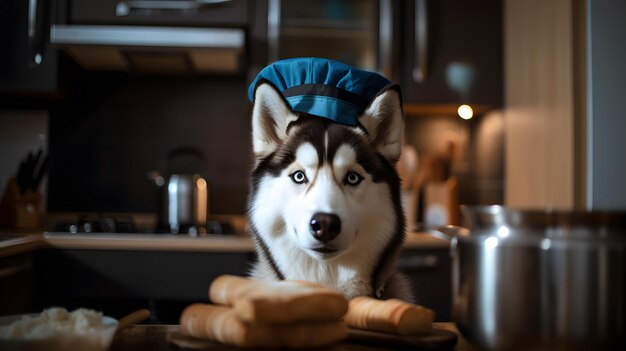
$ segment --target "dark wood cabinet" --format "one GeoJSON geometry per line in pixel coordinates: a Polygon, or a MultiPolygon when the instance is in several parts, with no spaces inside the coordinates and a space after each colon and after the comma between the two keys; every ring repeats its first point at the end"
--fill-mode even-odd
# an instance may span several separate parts
{"type": "MultiPolygon", "coordinates": [[[[320,49],[309,43],[318,36],[327,35],[324,31],[297,31],[299,38],[289,42],[290,26],[297,25],[304,27],[330,23],[317,19],[306,21],[293,21],[289,16],[289,7],[280,6],[281,1],[274,0],[275,9],[256,7],[266,16],[279,19],[270,23],[263,38],[270,50],[269,61],[279,58],[307,55],[339,59],[363,69],[372,70],[376,69],[402,85],[404,103],[409,105],[405,112],[418,111],[456,111],[457,105],[467,103],[479,108],[474,110],[479,113],[503,104],[503,37],[502,0],[381,0],[377,4],[363,3],[361,9],[372,8],[372,21],[366,21],[368,30],[363,36],[368,44],[363,52],[351,48],[357,40],[352,38],[341,41],[341,37],[336,35],[329,39],[320,41],[324,47],[320,49]],[[330,43],[332,38],[344,45],[336,47],[330,43]],[[281,44],[291,51],[287,54],[281,44]],[[272,50],[280,53],[271,55],[272,50]]],[[[357,16],[349,1],[330,0],[317,3],[319,7],[340,8],[348,12],[345,16],[357,16]]],[[[265,54],[257,48],[253,48],[252,56],[265,54]]],[[[344,21],[346,26],[353,22],[344,21]]],[[[340,26],[331,20],[332,25],[340,26]]],[[[283,5],[292,3],[284,1],[283,5]]]]}
{"type": "Polygon", "coordinates": [[[403,2],[403,43],[401,52],[402,70],[401,80],[405,102],[410,103],[435,104],[460,104],[464,103],[494,106],[501,106],[503,93],[503,43],[502,4],[501,0],[478,0],[474,1],[452,0],[410,0],[403,2]],[[426,19],[424,36],[416,35],[416,28],[422,19],[426,19]],[[420,81],[418,72],[421,64],[423,75],[420,81]]]}
{"type": "Polygon", "coordinates": [[[1,0],[0,5],[0,42],[2,46],[0,50],[0,94],[8,93],[12,94],[33,93],[50,93],[56,91],[58,78],[57,64],[58,60],[58,51],[49,44],[49,28],[56,11],[56,2],[49,0],[1,0]]]}
{"type": "Polygon", "coordinates": [[[23,253],[4,257],[0,257],[0,316],[33,312],[34,281],[33,276],[33,258],[31,253],[23,253]]]}
{"type": "Polygon", "coordinates": [[[35,308],[39,310],[54,305],[63,306],[69,309],[84,307],[100,310],[106,314],[118,318],[134,310],[142,308],[151,308],[153,315],[153,322],[176,324],[183,308],[194,302],[208,302],[208,288],[212,280],[223,274],[246,275],[254,258],[253,252],[208,252],[117,250],[43,249],[35,252],[34,261],[35,273],[35,308]]]}
{"type": "Polygon", "coordinates": [[[169,25],[198,26],[245,26],[248,22],[248,6],[251,1],[241,0],[217,1],[213,2],[207,1],[149,1],[135,0],[131,1],[119,0],[72,0],[70,8],[70,24],[131,25],[156,25],[160,26],[169,25]]]}
{"type": "Polygon", "coordinates": [[[418,304],[425,306],[434,310],[436,315],[435,321],[451,321],[452,287],[451,264],[450,252],[448,248],[442,248],[440,249],[407,249],[403,250],[398,260],[397,266],[400,271],[405,274],[409,281],[418,304]]]}
{"type": "MultiPolygon", "coordinates": [[[[159,322],[176,323],[182,309],[190,303],[208,301],[207,289],[213,279],[222,274],[247,275],[255,258],[254,252],[208,252],[113,250],[43,249],[34,252],[34,299],[35,311],[54,305],[64,306],[69,309],[88,306],[118,318],[135,309],[152,308],[159,322]]],[[[432,308],[436,313],[436,321],[448,321],[451,317],[451,270],[449,250],[445,248],[439,249],[419,249],[403,249],[397,267],[408,277],[419,304],[432,308]]]]}

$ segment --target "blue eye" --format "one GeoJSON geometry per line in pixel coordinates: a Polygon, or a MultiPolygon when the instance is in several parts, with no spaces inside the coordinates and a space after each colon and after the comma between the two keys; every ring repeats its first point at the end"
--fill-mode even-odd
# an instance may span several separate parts
{"type": "Polygon", "coordinates": [[[307,183],[308,181],[308,179],[304,173],[305,172],[299,171],[293,172],[290,176],[293,182],[299,184],[307,183]]]}
{"type": "Polygon", "coordinates": [[[356,172],[352,171],[347,174],[345,178],[344,183],[348,185],[355,186],[359,184],[364,178],[359,174],[356,172]]]}

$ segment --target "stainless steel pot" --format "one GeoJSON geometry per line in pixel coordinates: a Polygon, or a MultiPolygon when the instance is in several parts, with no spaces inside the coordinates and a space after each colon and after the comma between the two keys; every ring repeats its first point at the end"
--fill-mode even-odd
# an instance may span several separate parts
{"type": "Polygon", "coordinates": [[[164,184],[161,193],[160,226],[167,229],[170,233],[176,233],[201,234],[205,233],[204,227],[207,221],[208,205],[208,188],[206,180],[201,176],[197,174],[190,175],[182,174],[172,174],[164,184]]]}
{"type": "Polygon", "coordinates": [[[453,262],[453,318],[462,334],[471,342],[486,349],[499,350],[513,349],[520,350],[626,350],[626,212],[550,212],[517,210],[498,206],[462,207],[469,228],[449,227],[440,229],[453,237],[451,246],[453,262]]]}
{"type": "Polygon", "coordinates": [[[178,148],[169,153],[162,167],[163,171],[154,171],[148,172],[148,176],[160,190],[159,209],[159,222],[157,232],[184,233],[194,235],[205,234],[208,211],[209,187],[206,179],[198,173],[172,173],[200,168],[204,160],[202,155],[198,150],[187,148],[178,148]]]}

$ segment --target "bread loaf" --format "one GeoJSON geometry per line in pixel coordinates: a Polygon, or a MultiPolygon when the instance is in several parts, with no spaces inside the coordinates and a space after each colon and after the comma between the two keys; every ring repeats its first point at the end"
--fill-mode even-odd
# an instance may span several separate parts
{"type": "Polygon", "coordinates": [[[243,347],[288,347],[292,348],[313,347],[328,345],[341,340],[347,336],[347,327],[343,321],[299,323],[277,325],[247,323],[239,319],[234,310],[227,307],[204,304],[194,304],[187,307],[182,313],[180,323],[182,333],[198,338],[243,347]]]}
{"type": "Polygon", "coordinates": [[[229,306],[233,306],[235,312],[241,320],[261,324],[281,324],[306,321],[318,322],[339,320],[346,312],[348,308],[348,303],[342,294],[336,291],[311,282],[293,281],[280,281],[276,282],[256,281],[234,276],[225,275],[217,278],[211,285],[209,291],[209,296],[212,302],[229,306]]]}
{"type": "Polygon", "coordinates": [[[220,305],[232,306],[236,300],[254,290],[255,285],[257,285],[262,282],[260,281],[232,275],[222,275],[213,280],[213,281],[209,287],[209,297],[213,304],[222,304],[220,305]]]}
{"type": "Polygon", "coordinates": [[[349,308],[345,318],[346,323],[351,327],[362,329],[372,330],[404,335],[410,335],[428,332],[432,327],[432,323],[434,319],[434,312],[431,310],[422,306],[411,304],[398,299],[382,300],[361,296],[352,299],[349,304],[349,308]]]}

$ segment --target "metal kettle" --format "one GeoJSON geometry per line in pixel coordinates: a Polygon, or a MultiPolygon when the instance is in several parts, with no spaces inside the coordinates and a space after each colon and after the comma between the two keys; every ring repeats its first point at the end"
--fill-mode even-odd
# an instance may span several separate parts
{"type": "Polygon", "coordinates": [[[150,171],[147,175],[160,190],[159,203],[159,219],[157,231],[177,234],[184,233],[192,235],[205,234],[208,214],[209,185],[206,178],[201,174],[204,162],[204,158],[201,152],[192,148],[178,148],[170,152],[163,163],[160,171],[150,171]]]}

